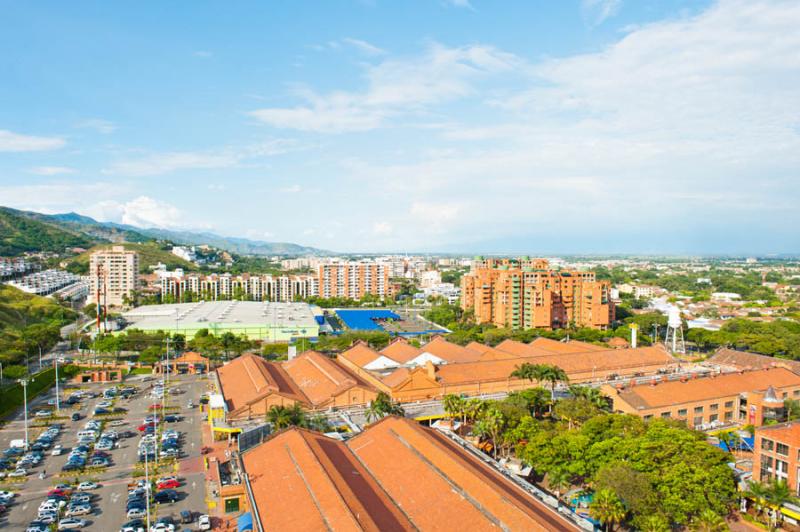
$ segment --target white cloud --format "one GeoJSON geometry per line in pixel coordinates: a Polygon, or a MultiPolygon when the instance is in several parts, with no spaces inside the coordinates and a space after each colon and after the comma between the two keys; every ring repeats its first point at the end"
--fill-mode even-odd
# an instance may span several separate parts
{"type": "Polygon", "coordinates": [[[76,172],[73,168],[61,166],[40,166],[29,169],[29,172],[33,174],[45,176],[50,176],[64,174],[70,174],[76,172]]]}
{"type": "Polygon", "coordinates": [[[123,201],[109,200],[99,202],[83,210],[88,215],[100,221],[111,221],[144,228],[156,227],[161,228],[177,228],[185,226],[183,212],[172,204],[143,195],[130,200],[123,201]]]}
{"type": "Polygon", "coordinates": [[[280,188],[280,192],[294,194],[299,193],[303,190],[301,186],[298,184],[288,186],[280,188]]]}
{"type": "Polygon", "coordinates": [[[380,236],[386,236],[392,234],[394,229],[391,223],[383,221],[379,222],[374,222],[372,229],[373,234],[380,236]]]}
{"type": "Polygon", "coordinates": [[[591,26],[597,26],[601,24],[609,18],[617,14],[622,4],[622,0],[582,0],[581,7],[581,11],[585,21],[591,26]]]}
{"type": "Polygon", "coordinates": [[[413,221],[415,225],[426,228],[435,233],[442,233],[451,228],[454,224],[458,222],[459,217],[463,210],[463,206],[457,203],[445,201],[439,202],[431,202],[417,201],[412,203],[409,212],[409,218],[413,221]]]}
{"type": "Polygon", "coordinates": [[[366,41],[359,39],[348,37],[343,39],[342,38],[342,43],[347,44],[355,48],[361,52],[367,55],[375,56],[382,55],[386,53],[386,51],[366,41]]]}
{"type": "Polygon", "coordinates": [[[179,171],[190,170],[229,168],[235,167],[247,160],[272,156],[284,153],[294,145],[292,141],[281,139],[274,139],[267,141],[236,148],[230,147],[217,150],[201,151],[181,151],[152,153],[140,157],[117,161],[104,168],[102,172],[108,175],[137,176],[149,176],[166,174],[179,171]]]}
{"type": "Polygon", "coordinates": [[[210,184],[206,187],[211,191],[223,191],[227,190],[227,186],[223,184],[210,184]]]}
{"type": "Polygon", "coordinates": [[[67,143],[64,139],[57,137],[49,137],[33,136],[16,133],[8,130],[0,130],[0,152],[20,152],[43,151],[58,149],[63,147],[67,143]]]}
{"type": "Polygon", "coordinates": [[[102,134],[112,134],[118,127],[112,122],[104,119],[94,118],[82,121],[75,125],[75,128],[90,129],[102,134]]]}
{"type": "Polygon", "coordinates": [[[372,130],[383,124],[388,118],[406,112],[420,111],[429,106],[468,96],[475,92],[474,83],[481,79],[512,70],[522,62],[517,57],[489,46],[475,45],[453,48],[432,44],[422,57],[407,59],[388,59],[376,65],[366,67],[367,89],[361,93],[340,91],[322,95],[309,90],[300,91],[299,95],[307,101],[306,105],[284,108],[265,108],[249,113],[257,119],[274,127],[331,133],[372,130]]]}

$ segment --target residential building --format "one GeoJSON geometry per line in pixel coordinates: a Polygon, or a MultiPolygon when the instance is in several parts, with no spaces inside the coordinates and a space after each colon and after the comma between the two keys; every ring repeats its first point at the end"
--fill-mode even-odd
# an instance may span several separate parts
{"type": "Polygon", "coordinates": [[[664,382],[664,378],[656,378],[650,383],[621,388],[604,385],[602,389],[612,399],[614,411],[637,415],[645,419],[666,418],[685,420],[688,426],[695,428],[706,428],[725,424],[742,423],[760,426],[767,420],[780,420],[783,414],[783,400],[787,398],[800,399],[800,376],[784,368],[773,368],[724,374],[712,374],[706,377],[689,378],[685,376],[678,380],[664,382]]]}
{"type": "Polygon", "coordinates": [[[214,301],[222,299],[243,299],[255,301],[290,302],[319,295],[318,279],[313,275],[285,275],[275,276],[267,274],[260,275],[244,274],[234,276],[230,274],[212,274],[208,275],[192,274],[184,275],[159,275],[157,280],[163,301],[170,299],[177,301],[202,299],[214,301]]]}
{"type": "Polygon", "coordinates": [[[764,483],[774,480],[784,480],[792,492],[793,496],[800,496],[800,423],[796,421],[760,427],[755,432],[753,464],[753,479],[764,483]]]}
{"type": "Polygon", "coordinates": [[[242,459],[252,514],[258,530],[335,530],[358,531],[455,530],[484,531],[515,530],[559,532],[579,529],[478,457],[435,429],[424,427],[411,419],[389,416],[367,427],[364,431],[344,442],[304,429],[292,428],[279,432],[266,441],[244,452],[242,459]]]}
{"type": "Polygon", "coordinates": [[[391,295],[389,281],[391,268],[388,264],[376,261],[332,261],[318,266],[319,295],[324,298],[338,298],[360,299],[367,295],[386,297],[391,295]]]}
{"type": "Polygon", "coordinates": [[[463,276],[461,283],[461,303],[463,309],[473,311],[477,323],[492,323],[499,327],[518,329],[538,328],[553,329],[573,326],[606,329],[613,319],[614,307],[610,295],[610,282],[596,280],[594,272],[573,270],[549,270],[547,259],[489,259],[477,261],[470,273],[463,276]]]}
{"type": "Polygon", "coordinates": [[[13,286],[25,292],[38,295],[50,295],[64,288],[75,284],[81,282],[81,277],[66,271],[53,269],[50,269],[30,274],[25,276],[8,282],[8,284],[13,286]]]}
{"type": "Polygon", "coordinates": [[[134,292],[138,287],[139,257],[136,251],[128,250],[123,246],[113,246],[109,248],[103,249],[93,252],[90,256],[89,266],[90,288],[90,302],[98,301],[99,295],[101,304],[105,303],[110,306],[122,306],[128,300],[133,299],[134,292]]]}

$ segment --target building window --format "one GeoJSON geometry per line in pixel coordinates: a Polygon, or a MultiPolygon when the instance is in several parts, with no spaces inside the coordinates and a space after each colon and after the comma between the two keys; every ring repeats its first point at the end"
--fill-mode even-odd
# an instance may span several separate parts
{"type": "Polygon", "coordinates": [[[669,418],[671,417],[671,413],[668,411],[661,413],[661,418],[669,418]]]}
{"type": "Polygon", "coordinates": [[[710,422],[714,422],[718,420],[718,414],[712,414],[711,416],[710,414],[709,420],[710,422]]]}
{"type": "Polygon", "coordinates": [[[648,421],[652,419],[653,417],[653,415],[651,414],[647,415],[646,415],[642,418],[646,421],[648,421]]]}
{"type": "Polygon", "coordinates": [[[726,403],[725,401],[724,407],[727,409],[733,408],[734,404],[734,401],[727,401],[726,403]]]}
{"type": "Polygon", "coordinates": [[[679,409],[678,412],[678,416],[681,417],[686,417],[687,415],[687,409],[679,409]]]}
{"type": "Polygon", "coordinates": [[[715,412],[718,410],[718,404],[714,404],[710,405],[710,411],[715,412]]]}
{"type": "Polygon", "coordinates": [[[789,452],[789,448],[788,445],[781,443],[777,443],[775,447],[775,452],[780,455],[784,456],[788,456],[789,452]]]}
{"type": "Polygon", "coordinates": [[[702,424],[703,422],[703,417],[701,416],[696,416],[694,419],[693,424],[694,426],[698,426],[702,424]]]}
{"type": "Polygon", "coordinates": [[[725,412],[724,416],[724,420],[727,421],[732,421],[733,417],[733,412],[731,411],[727,411],[729,412],[725,412]]]}
{"type": "Polygon", "coordinates": [[[766,439],[762,439],[761,443],[761,447],[763,450],[772,451],[774,447],[774,442],[770,440],[766,439]]]}
{"type": "Polygon", "coordinates": [[[697,414],[703,413],[704,409],[703,406],[699,406],[694,408],[694,413],[697,414]]]}

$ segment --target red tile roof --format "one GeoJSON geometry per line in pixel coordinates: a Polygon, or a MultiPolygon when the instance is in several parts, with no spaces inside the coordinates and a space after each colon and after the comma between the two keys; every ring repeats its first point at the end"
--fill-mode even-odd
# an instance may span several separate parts
{"type": "Polygon", "coordinates": [[[268,530],[445,530],[494,531],[498,529],[541,531],[572,531],[577,529],[475,456],[436,431],[404,418],[388,417],[372,425],[345,444],[302,429],[290,429],[243,453],[242,458],[262,526],[268,530]]]}

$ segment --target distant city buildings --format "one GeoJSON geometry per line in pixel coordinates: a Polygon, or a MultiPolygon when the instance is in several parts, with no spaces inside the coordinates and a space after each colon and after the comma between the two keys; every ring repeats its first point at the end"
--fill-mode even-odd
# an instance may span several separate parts
{"type": "Polygon", "coordinates": [[[173,246],[171,252],[174,255],[182,259],[193,263],[197,262],[197,256],[196,251],[194,247],[173,246]]]}
{"type": "Polygon", "coordinates": [[[8,284],[17,288],[25,292],[37,295],[50,295],[57,292],[62,289],[81,282],[81,277],[66,271],[60,270],[51,269],[38,272],[10,281],[8,284]]]}
{"type": "Polygon", "coordinates": [[[113,247],[94,252],[90,255],[89,268],[89,281],[90,301],[100,300],[101,304],[112,306],[121,306],[132,299],[138,286],[139,257],[137,252],[128,250],[123,246],[111,246],[113,247]]]}
{"type": "Polygon", "coordinates": [[[0,257],[0,279],[4,280],[24,275],[36,269],[37,265],[28,261],[23,258],[8,258],[0,257]]]}
{"type": "Polygon", "coordinates": [[[319,295],[318,279],[312,275],[285,275],[275,276],[268,274],[257,275],[245,274],[238,275],[226,274],[184,274],[183,270],[177,269],[172,272],[161,270],[155,270],[157,286],[163,301],[171,300],[177,302],[202,299],[212,301],[223,299],[242,299],[254,301],[288,302],[319,295]]]}
{"type": "Polygon", "coordinates": [[[472,311],[477,323],[492,323],[497,326],[515,329],[539,328],[554,329],[572,326],[600,329],[606,329],[613,319],[614,308],[610,295],[610,282],[596,280],[594,272],[573,270],[552,270],[547,259],[485,259],[479,258],[474,261],[472,270],[461,278],[461,303],[464,310],[472,311]]]}
{"type": "Polygon", "coordinates": [[[390,266],[383,262],[366,261],[335,261],[318,265],[319,295],[324,298],[338,298],[360,299],[367,295],[382,297],[390,296],[392,291],[390,287],[390,266]]]}

